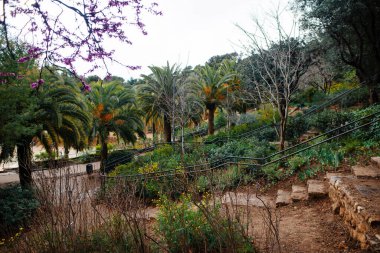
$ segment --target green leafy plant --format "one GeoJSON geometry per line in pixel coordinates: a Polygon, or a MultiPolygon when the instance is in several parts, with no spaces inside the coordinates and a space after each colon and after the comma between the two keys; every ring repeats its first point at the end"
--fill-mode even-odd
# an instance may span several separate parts
{"type": "Polygon", "coordinates": [[[54,159],[56,157],[56,153],[55,152],[49,153],[45,151],[44,151],[40,153],[35,155],[35,158],[38,160],[42,161],[50,159],[54,159]]]}
{"type": "Polygon", "coordinates": [[[224,111],[220,110],[222,111],[219,111],[215,118],[215,126],[217,129],[223,127],[227,125],[227,119],[225,115],[224,111]]]}
{"type": "Polygon", "coordinates": [[[11,230],[18,229],[18,226],[25,226],[28,222],[39,205],[39,203],[34,194],[32,190],[27,188],[24,189],[19,186],[13,186],[1,189],[0,187],[0,224],[2,228],[2,232],[6,232],[7,230],[11,230]]]}
{"type": "MultiPolygon", "coordinates": [[[[340,112],[342,111],[337,112],[328,110],[325,110],[317,114],[310,118],[309,125],[311,127],[317,128],[323,132],[326,132],[333,129],[343,125],[351,121],[352,120],[352,116],[350,113],[346,112],[340,112]]],[[[332,133],[336,135],[336,132],[332,133]]]]}
{"type": "Polygon", "coordinates": [[[275,182],[281,179],[283,175],[283,171],[280,169],[279,168],[279,163],[275,163],[270,165],[269,165],[262,168],[262,172],[266,177],[268,181],[275,182]]]}
{"type": "Polygon", "coordinates": [[[294,156],[289,159],[288,160],[289,169],[287,172],[288,175],[292,175],[293,173],[309,163],[309,161],[306,156],[301,156],[297,155],[299,156],[294,156]]]}
{"type": "Polygon", "coordinates": [[[312,168],[310,167],[305,170],[298,173],[298,176],[301,181],[306,181],[308,179],[315,177],[319,172],[323,171],[323,167],[321,166],[317,166],[312,168]]]}
{"type": "Polygon", "coordinates": [[[170,201],[166,196],[161,196],[157,203],[160,210],[157,221],[158,222],[156,230],[158,234],[162,235],[162,239],[170,252],[255,252],[254,246],[252,245],[251,240],[237,222],[228,219],[223,216],[219,205],[214,206],[207,203],[207,198],[204,198],[198,206],[193,203],[189,195],[182,195],[178,203],[170,201]]]}
{"type": "Polygon", "coordinates": [[[116,151],[112,151],[108,156],[106,162],[106,171],[107,173],[113,170],[116,166],[120,164],[127,163],[131,162],[134,156],[134,152],[133,152],[129,150],[114,150],[116,151]]]}

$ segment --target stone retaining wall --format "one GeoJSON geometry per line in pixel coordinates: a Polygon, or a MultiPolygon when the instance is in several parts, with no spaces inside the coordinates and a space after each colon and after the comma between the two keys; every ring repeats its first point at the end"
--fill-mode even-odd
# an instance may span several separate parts
{"type": "MultiPolygon", "coordinates": [[[[380,249],[380,236],[376,232],[379,220],[380,217],[374,217],[370,207],[368,209],[368,203],[357,197],[355,191],[349,182],[345,182],[344,178],[330,178],[329,196],[332,202],[332,206],[334,213],[338,214],[343,217],[345,223],[349,230],[350,236],[359,242],[362,249],[365,249],[378,252],[380,249]]],[[[348,181],[351,179],[345,179],[348,181]]]]}

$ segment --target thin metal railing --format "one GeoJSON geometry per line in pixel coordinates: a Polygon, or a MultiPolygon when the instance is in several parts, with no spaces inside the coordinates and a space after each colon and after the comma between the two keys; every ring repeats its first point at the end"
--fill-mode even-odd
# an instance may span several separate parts
{"type": "Polygon", "coordinates": [[[314,140],[350,126],[354,126],[354,127],[343,132],[337,134],[333,136],[314,144],[291,153],[283,156],[274,160],[268,162],[264,162],[269,158],[293,149],[297,146],[301,146],[298,144],[285,150],[277,152],[266,157],[258,158],[252,157],[248,157],[228,156],[216,161],[207,163],[192,165],[193,166],[181,167],[179,170],[182,172],[175,172],[179,169],[171,170],[166,170],[147,173],[142,174],[128,175],[109,177],[107,178],[128,178],[136,180],[138,177],[146,179],[153,178],[170,177],[168,176],[187,174],[196,173],[213,170],[233,164],[236,165],[243,164],[238,162],[242,160],[261,161],[257,163],[252,163],[246,164],[257,168],[261,168],[269,165],[286,159],[297,154],[315,147],[327,142],[338,138],[354,131],[371,125],[379,121],[380,111],[373,113],[356,120],[354,120],[342,126],[333,129],[323,134],[322,134],[303,142],[302,144],[305,144],[314,140]],[[367,119],[371,119],[371,121],[355,126],[356,123],[367,119]],[[198,167],[202,169],[196,170],[194,169],[198,167]],[[190,170],[191,167],[194,170],[190,170]],[[214,166],[211,165],[218,164],[214,166]]]}
{"type": "MultiPolygon", "coordinates": [[[[247,137],[251,137],[255,133],[262,130],[266,129],[270,127],[278,127],[280,124],[275,124],[271,123],[271,124],[264,125],[244,133],[233,136],[225,137],[217,137],[209,141],[199,142],[184,142],[184,144],[204,144],[208,145],[215,144],[242,138],[247,137]]],[[[360,89],[360,87],[348,90],[347,90],[340,93],[334,97],[315,107],[309,109],[304,112],[303,116],[308,117],[313,114],[325,108],[332,103],[360,89]]],[[[151,146],[138,150],[136,150],[136,153],[139,154],[150,151],[154,150],[158,146],[178,144],[182,141],[176,141],[174,142],[166,142],[156,143],[151,146]]],[[[136,156],[136,154],[130,154],[132,155],[125,156],[114,160],[110,162],[112,163],[107,163],[106,166],[105,171],[107,171],[111,168],[118,164],[122,163],[131,159],[131,158],[136,156]]],[[[263,158],[258,158],[259,160],[263,160],[263,158]]],[[[303,144],[302,142],[296,146],[303,144]]],[[[276,153],[272,156],[277,155],[276,153]]]]}

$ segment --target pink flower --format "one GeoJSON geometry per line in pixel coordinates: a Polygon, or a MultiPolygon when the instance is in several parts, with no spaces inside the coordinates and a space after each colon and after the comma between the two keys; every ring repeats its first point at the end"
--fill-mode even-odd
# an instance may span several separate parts
{"type": "Polygon", "coordinates": [[[27,56],[20,58],[18,61],[18,63],[23,63],[30,60],[30,57],[28,56],[27,56]]]}
{"type": "Polygon", "coordinates": [[[89,92],[91,91],[91,86],[85,83],[83,87],[83,90],[89,92]]]}
{"type": "Polygon", "coordinates": [[[35,83],[31,83],[31,85],[30,85],[32,89],[37,89],[39,85],[37,84],[39,83],[33,82],[35,83]]]}

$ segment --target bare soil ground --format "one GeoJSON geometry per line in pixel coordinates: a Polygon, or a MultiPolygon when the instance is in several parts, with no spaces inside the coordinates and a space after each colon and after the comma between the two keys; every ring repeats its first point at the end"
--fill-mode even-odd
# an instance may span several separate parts
{"type": "MultiPolygon", "coordinates": [[[[279,233],[281,248],[281,252],[292,252],[296,253],[317,252],[325,253],[340,252],[362,252],[359,246],[349,238],[348,232],[345,228],[342,220],[339,215],[334,215],[331,210],[331,204],[328,198],[321,200],[316,200],[308,202],[300,202],[288,206],[277,208],[279,215],[279,233]]],[[[256,243],[263,251],[263,239],[259,229],[263,227],[261,215],[254,217],[252,221],[257,228],[253,230],[253,234],[256,239],[256,243]]]]}

